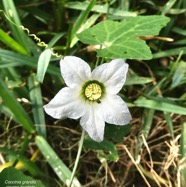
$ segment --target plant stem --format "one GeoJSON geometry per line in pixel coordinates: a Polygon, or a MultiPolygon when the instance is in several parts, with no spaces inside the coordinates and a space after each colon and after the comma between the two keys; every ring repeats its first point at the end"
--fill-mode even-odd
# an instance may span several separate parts
{"type": "Polygon", "coordinates": [[[82,133],[81,138],[79,142],[79,146],[78,151],[75,162],[72,173],[69,185],[69,187],[71,187],[71,185],[72,185],[76,170],[77,170],[77,167],[79,162],[82,149],[84,140],[85,131],[83,129],[82,133]]]}

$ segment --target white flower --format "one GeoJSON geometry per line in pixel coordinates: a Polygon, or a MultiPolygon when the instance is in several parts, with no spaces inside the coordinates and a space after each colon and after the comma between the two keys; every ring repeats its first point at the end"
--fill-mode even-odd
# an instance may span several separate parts
{"type": "Polygon", "coordinates": [[[125,82],[128,69],[128,65],[121,59],[117,59],[113,60],[109,63],[105,63],[97,67],[91,72],[90,66],[86,62],[79,58],[71,56],[67,56],[62,60],[60,62],[60,67],[62,76],[67,86],[61,89],[57,94],[48,104],[44,106],[46,113],[50,115],[54,118],[59,119],[68,117],[69,118],[76,119],[80,118],[80,124],[84,130],[88,133],[91,138],[96,141],[102,141],[104,136],[105,122],[117,125],[123,125],[128,124],[131,119],[131,115],[125,102],[117,94],[121,89],[125,82]]]}

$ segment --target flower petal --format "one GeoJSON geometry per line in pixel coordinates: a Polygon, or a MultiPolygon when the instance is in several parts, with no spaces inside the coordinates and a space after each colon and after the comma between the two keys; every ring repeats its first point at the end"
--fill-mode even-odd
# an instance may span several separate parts
{"type": "Polygon", "coordinates": [[[61,89],[51,101],[46,105],[44,105],[44,109],[46,112],[48,114],[54,118],[59,119],[64,118],[68,118],[77,119],[81,117],[83,115],[84,111],[83,103],[82,102],[78,97],[79,90],[68,88],[70,87],[66,87],[62,89],[61,89]]]}
{"type": "Polygon", "coordinates": [[[82,116],[80,120],[80,124],[82,127],[89,135],[92,139],[99,142],[103,140],[104,136],[104,133],[105,123],[103,119],[102,114],[100,112],[99,107],[95,106],[99,104],[96,103],[96,104],[87,105],[86,109],[86,113],[82,116]]]}
{"type": "Polygon", "coordinates": [[[99,66],[95,69],[93,70],[91,78],[99,81],[103,83],[106,87],[106,91],[111,94],[116,94],[120,91],[126,80],[126,77],[128,69],[128,64],[126,64],[124,60],[120,59],[114,59],[109,63],[105,63],[99,66]]]}
{"type": "Polygon", "coordinates": [[[80,86],[85,82],[89,80],[90,80],[91,72],[90,66],[84,61],[80,58],[72,56],[66,56],[63,61],[62,59],[60,62],[60,67],[62,75],[67,86],[71,87],[72,88],[75,86],[79,85],[80,86]]]}
{"type": "Polygon", "coordinates": [[[107,94],[103,100],[102,99],[100,106],[102,107],[103,117],[104,115],[104,120],[108,123],[118,125],[124,125],[128,124],[131,119],[132,119],[131,115],[126,104],[121,98],[120,96],[116,95],[109,95],[107,94]]]}

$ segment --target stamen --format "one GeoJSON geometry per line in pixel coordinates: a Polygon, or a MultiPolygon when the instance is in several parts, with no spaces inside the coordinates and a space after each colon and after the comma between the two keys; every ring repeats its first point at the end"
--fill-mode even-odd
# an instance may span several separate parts
{"type": "Polygon", "coordinates": [[[94,101],[99,100],[99,97],[100,99],[102,93],[102,89],[101,89],[100,85],[99,85],[95,83],[92,83],[88,85],[87,86],[85,89],[85,95],[90,101],[94,101]]]}

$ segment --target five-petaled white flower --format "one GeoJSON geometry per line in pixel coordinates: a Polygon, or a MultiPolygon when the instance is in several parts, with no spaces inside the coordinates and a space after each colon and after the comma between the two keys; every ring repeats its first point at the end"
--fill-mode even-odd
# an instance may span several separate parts
{"type": "Polygon", "coordinates": [[[59,119],[68,117],[69,118],[76,119],[80,118],[80,124],[82,127],[89,135],[92,139],[99,142],[103,140],[104,134],[105,122],[112,124],[119,125],[123,125],[128,124],[131,119],[131,115],[125,102],[117,94],[121,89],[125,82],[128,69],[128,63],[127,65],[123,59],[117,59],[113,60],[109,63],[105,63],[97,67],[91,72],[90,66],[86,62],[79,58],[71,56],[67,56],[62,60],[60,62],[60,67],[62,76],[67,86],[61,89],[57,94],[48,104],[44,106],[46,113],[50,115],[54,118],[59,119]]]}

